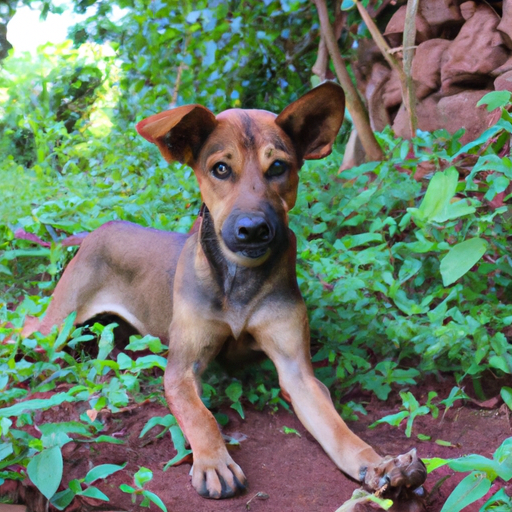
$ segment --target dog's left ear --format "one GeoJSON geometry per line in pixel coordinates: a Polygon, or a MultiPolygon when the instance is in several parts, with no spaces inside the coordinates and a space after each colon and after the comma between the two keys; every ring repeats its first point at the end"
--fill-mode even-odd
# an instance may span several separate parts
{"type": "Polygon", "coordinates": [[[284,109],[275,120],[276,124],[281,127],[291,139],[301,160],[308,159],[322,159],[331,153],[333,144],[344,118],[345,96],[341,87],[333,82],[325,82],[307,93],[284,109]]]}
{"type": "Polygon", "coordinates": [[[199,154],[201,148],[204,143],[217,124],[214,114],[205,107],[196,104],[178,107],[149,117],[139,122],[136,126],[137,132],[150,142],[156,144],[164,158],[169,162],[177,161],[193,167],[199,154]]]}

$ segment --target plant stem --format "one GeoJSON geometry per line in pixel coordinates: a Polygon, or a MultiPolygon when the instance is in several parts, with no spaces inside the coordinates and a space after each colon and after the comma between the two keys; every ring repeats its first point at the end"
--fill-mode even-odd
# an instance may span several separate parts
{"type": "Polygon", "coordinates": [[[414,55],[414,49],[416,33],[416,18],[419,2],[419,0],[408,0],[407,4],[403,38],[403,69],[405,76],[405,82],[404,93],[405,91],[404,103],[409,115],[410,132],[412,137],[416,134],[417,126],[416,102],[415,87],[412,77],[412,63],[414,55]]]}
{"type": "Polygon", "coordinates": [[[359,0],[354,0],[361,16],[372,36],[373,40],[392,69],[396,71],[400,79],[402,94],[402,99],[409,116],[409,126],[411,138],[416,133],[417,123],[415,96],[414,85],[411,74],[416,29],[415,22],[419,0],[408,0],[403,40],[403,52],[404,60],[403,67],[399,60],[394,55],[391,49],[368,12],[359,0]]]}
{"type": "Polygon", "coordinates": [[[367,157],[367,160],[371,161],[382,160],[384,156],[371,128],[367,112],[351,79],[339,51],[334,34],[333,29],[330,23],[325,0],[313,0],[317,8],[321,28],[321,32],[334,65],[335,71],[339,81],[345,92],[348,109],[352,117],[357,132],[359,136],[367,157]]]}

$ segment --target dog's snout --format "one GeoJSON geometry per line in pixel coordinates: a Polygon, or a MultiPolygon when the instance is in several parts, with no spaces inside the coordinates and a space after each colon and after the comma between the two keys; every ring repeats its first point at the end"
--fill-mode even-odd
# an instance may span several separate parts
{"type": "Polygon", "coordinates": [[[238,218],[235,227],[235,235],[238,242],[248,244],[257,244],[270,242],[272,238],[271,228],[265,219],[259,216],[249,216],[245,215],[238,218]]]}
{"type": "Polygon", "coordinates": [[[280,234],[283,229],[276,214],[272,211],[242,212],[239,210],[232,213],[226,220],[223,225],[221,233],[222,238],[227,248],[231,251],[247,258],[256,259],[260,258],[275,247],[276,240],[281,239],[280,234]]]}

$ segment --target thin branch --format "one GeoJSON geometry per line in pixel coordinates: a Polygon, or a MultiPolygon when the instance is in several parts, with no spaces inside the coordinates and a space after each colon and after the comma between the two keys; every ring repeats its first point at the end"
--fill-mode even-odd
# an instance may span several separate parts
{"type": "MultiPolygon", "coordinates": [[[[320,40],[318,48],[316,61],[312,68],[312,72],[316,75],[323,81],[327,78],[330,73],[328,66],[329,64],[329,55],[323,34],[320,31],[320,40]]],[[[333,29],[335,40],[338,41],[341,36],[346,20],[346,13],[341,10],[341,0],[337,0],[335,6],[336,15],[333,29]]]]}
{"type": "Polygon", "coordinates": [[[326,79],[329,59],[329,55],[325,41],[324,37],[320,33],[320,39],[317,54],[317,58],[315,63],[312,68],[312,73],[316,75],[323,81],[326,79]]]}
{"type": "Polygon", "coordinates": [[[380,50],[382,54],[393,70],[397,71],[401,85],[403,103],[408,113],[410,133],[411,137],[415,135],[417,127],[416,102],[414,83],[411,76],[412,62],[414,54],[414,47],[416,31],[416,27],[415,23],[419,0],[409,0],[407,4],[406,18],[403,39],[403,52],[404,62],[403,64],[395,57],[396,49],[392,50],[380,32],[375,23],[359,0],[354,0],[361,16],[371,34],[374,41],[380,50]]]}
{"type": "Polygon", "coordinates": [[[345,92],[348,109],[352,117],[356,129],[360,138],[368,160],[374,161],[383,159],[384,155],[374,135],[370,125],[367,112],[352,81],[339,51],[333,29],[329,20],[326,4],[324,0],[313,0],[317,9],[321,27],[321,31],[334,66],[339,81],[345,92]]]}
{"type": "Polygon", "coordinates": [[[371,34],[374,41],[391,68],[397,72],[402,83],[405,83],[405,75],[401,63],[394,55],[394,53],[380,32],[375,23],[359,0],[354,0],[355,3],[363,20],[371,34]]]}
{"type": "Polygon", "coordinates": [[[416,17],[418,9],[419,0],[408,0],[407,4],[403,38],[403,68],[406,78],[404,103],[409,115],[411,136],[415,136],[418,124],[416,110],[416,102],[415,85],[412,76],[412,63],[415,51],[414,47],[416,35],[416,17]]]}

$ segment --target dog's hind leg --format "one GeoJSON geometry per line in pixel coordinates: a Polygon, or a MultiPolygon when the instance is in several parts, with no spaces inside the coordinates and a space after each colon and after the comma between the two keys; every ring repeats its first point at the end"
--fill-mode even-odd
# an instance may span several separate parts
{"type": "Polygon", "coordinates": [[[125,304],[124,297],[128,291],[123,289],[121,280],[116,281],[116,286],[109,285],[113,280],[108,278],[108,272],[104,263],[90,250],[84,245],[67,266],[52,295],[52,299],[42,320],[38,322],[31,318],[26,322],[22,331],[22,337],[26,337],[36,331],[46,335],[50,332],[55,325],[61,325],[72,312],[76,311],[75,324],[82,324],[97,315],[104,313],[114,314],[124,319],[142,334],[146,334],[144,326],[125,304]]]}
{"type": "Polygon", "coordinates": [[[76,264],[76,260],[74,258],[69,264],[62,277],[59,281],[53,294],[52,299],[47,309],[45,316],[40,320],[28,316],[20,335],[24,338],[29,336],[34,332],[38,331],[45,335],[49,334],[54,325],[61,325],[68,315],[77,310],[78,306],[76,290],[74,286],[73,269],[76,264]]]}

